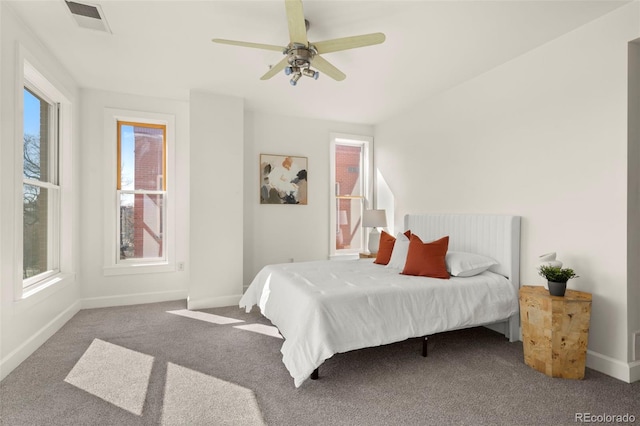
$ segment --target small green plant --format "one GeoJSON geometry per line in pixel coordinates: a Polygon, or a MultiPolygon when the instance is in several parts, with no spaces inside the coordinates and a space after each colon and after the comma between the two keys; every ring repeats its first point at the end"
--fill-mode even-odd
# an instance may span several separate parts
{"type": "Polygon", "coordinates": [[[567,268],[562,268],[554,266],[543,265],[539,267],[539,275],[545,278],[549,281],[553,282],[566,283],[569,279],[574,278],[580,277],[575,273],[573,269],[567,268]]]}

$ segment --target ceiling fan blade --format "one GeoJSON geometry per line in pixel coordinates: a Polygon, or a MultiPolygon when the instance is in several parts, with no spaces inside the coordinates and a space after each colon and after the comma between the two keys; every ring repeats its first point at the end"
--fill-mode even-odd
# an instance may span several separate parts
{"type": "Polygon", "coordinates": [[[270,68],[270,70],[261,77],[261,80],[266,80],[271,78],[275,75],[281,71],[287,66],[289,65],[288,61],[288,57],[285,56],[282,60],[275,65],[270,68]]]}
{"type": "Polygon", "coordinates": [[[286,49],[281,46],[270,45],[264,44],[247,42],[221,39],[216,38],[211,40],[216,43],[217,43],[254,48],[268,50],[273,50],[282,52],[286,49]]]}
{"type": "Polygon", "coordinates": [[[312,66],[316,68],[323,73],[334,79],[334,80],[341,81],[345,79],[346,75],[339,70],[334,66],[319,55],[315,55],[312,60],[312,66]]]}
{"type": "Polygon", "coordinates": [[[384,42],[386,38],[383,33],[373,33],[371,34],[341,38],[323,41],[321,42],[313,43],[318,53],[321,54],[333,52],[379,44],[384,42]]]}
{"type": "Polygon", "coordinates": [[[290,43],[300,43],[306,45],[308,44],[305,19],[304,16],[302,2],[301,0],[285,0],[285,5],[288,24],[290,39],[290,43]]]}

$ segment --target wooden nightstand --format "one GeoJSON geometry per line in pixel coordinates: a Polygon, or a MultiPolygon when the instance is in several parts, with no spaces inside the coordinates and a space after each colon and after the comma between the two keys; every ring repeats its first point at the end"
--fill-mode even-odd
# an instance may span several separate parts
{"type": "Polygon", "coordinates": [[[522,286],[519,293],[521,323],[523,340],[524,360],[527,365],[551,377],[578,379],[584,378],[592,297],[589,293],[567,290],[564,297],[551,296],[546,288],[539,286],[522,286]]]}
{"type": "Polygon", "coordinates": [[[377,254],[367,253],[359,253],[359,258],[363,259],[364,258],[376,258],[377,254]]]}

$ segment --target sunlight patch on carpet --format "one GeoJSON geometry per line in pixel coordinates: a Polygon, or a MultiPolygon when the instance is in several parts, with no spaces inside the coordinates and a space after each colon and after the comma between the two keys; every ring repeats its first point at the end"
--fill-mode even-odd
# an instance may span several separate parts
{"type": "Polygon", "coordinates": [[[116,345],[95,338],[92,343],[65,378],[65,382],[70,384],[136,415],[142,414],[154,357],[144,354],[116,345]]]}
{"type": "Polygon", "coordinates": [[[238,385],[168,362],[161,425],[185,425],[189,424],[216,425],[265,425],[253,391],[238,385]]]}
{"type": "Polygon", "coordinates": [[[223,325],[228,324],[240,323],[245,321],[236,319],[207,313],[198,311],[192,311],[185,309],[180,310],[166,311],[168,313],[199,320],[211,323],[223,325]]]}
{"type": "Polygon", "coordinates": [[[240,329],[262,334],[269,336],[278,338],[283,339],[283,338],[276,327],[260,324],[246,324],[248,325],[234,326],[234,328],[240,329]]]}

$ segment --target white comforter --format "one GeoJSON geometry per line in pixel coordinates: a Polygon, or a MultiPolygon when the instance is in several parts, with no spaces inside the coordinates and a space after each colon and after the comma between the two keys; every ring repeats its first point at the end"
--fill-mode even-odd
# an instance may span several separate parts
{"type": "Polygon", "coordinates": [[[371,259],[349,261],[321,261],[268,265],[258,273],[240,301],[240,307],[250,311],[253,305],[258,305],[263,315],[277,327],[285,339],[281,350],[284,364],[294,379],[295,386],[299,387],[322,362],[335,354],[361,348],[381,345],[449,330],[485,324],[505,319],[519,311],[517,291],[505,277],[488,271],[474,277],[445,280],[401,275],[398,270],[374,264],[371,259]]]}

